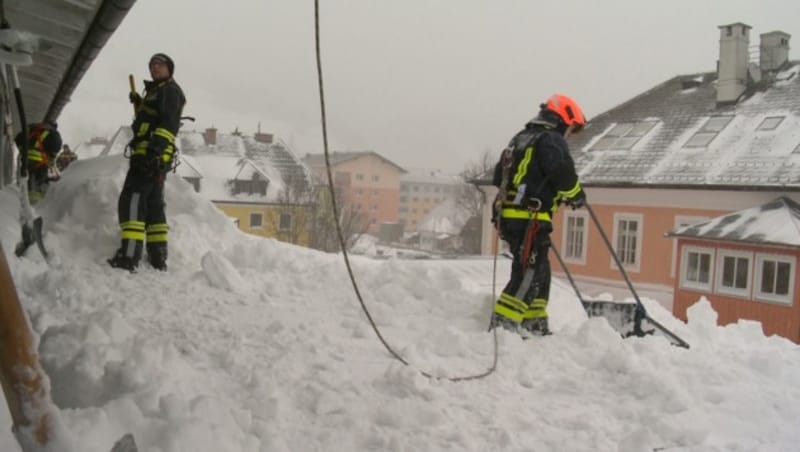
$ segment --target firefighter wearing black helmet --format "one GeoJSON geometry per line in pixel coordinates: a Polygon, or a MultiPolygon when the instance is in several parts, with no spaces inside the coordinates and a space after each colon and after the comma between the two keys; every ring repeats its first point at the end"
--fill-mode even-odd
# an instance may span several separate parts
{"type": "Polygon", "coordinates": [[[172,165],[176,146],[176,140],[183,108],[186,102],[183,92],[173,78],[174,61],[164,53],[156,53],[149,61],[149,70],[153,81],[146,81],[144,97],[132,92],[129,99],[134,105],[136,113],[132,126],[133,138],[129,144],[130,154],[130,164],[118,203],[118,214],[121,231],[121,246],[108,262],[113,267],[134,271],[137,267],[146,242],[147,257],[150,264],[158,270],[167,270],[167,227],[163,189],[166,175],[172,165]]]}
{"type": "Polygon", "coordinates": [[[552,217],[561,202],[565,202],[575,208],[585,205],[586,196],[578,180],[574,164],[565,138],[581,129],[587,122],[578,104],[568,96],[555,94],[540,106],[539,114],[514,136],[495,167],[493,184],[499,188],[498,198],[495,202],[495,216],[493,220],[502,238],[507,242],[513,255],[511,276],[494,307],[492,327],[500,326],[516,331],[521,328],[524,334],[549,335],[547,307],[549,296],[551,272],[547,255],[552,231],[552,217]]]}

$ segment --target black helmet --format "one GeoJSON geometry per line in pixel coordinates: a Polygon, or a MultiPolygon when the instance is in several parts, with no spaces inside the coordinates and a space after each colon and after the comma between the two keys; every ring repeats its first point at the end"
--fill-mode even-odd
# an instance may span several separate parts
{"type": "Polygon", "coordinates": [[[172,76],[174,72],[174,63],[172,59],[167,55],[163,53],[156,53],[150,58],[149,63],[151,63],[154,61],[158,61],[163,63],[167,66],[170,76],[172,76]]]}

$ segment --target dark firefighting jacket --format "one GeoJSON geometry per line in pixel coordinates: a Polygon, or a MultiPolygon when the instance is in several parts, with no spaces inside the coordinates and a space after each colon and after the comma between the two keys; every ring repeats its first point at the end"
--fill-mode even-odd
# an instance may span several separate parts
{"type": "Polygon", "coordinates": [[[502,199],[500,215],[505,219],[531,219],[530,207],[541,203],[536,217],[543,221],[550,221],[561,200],[567,201],[578,195],[582,190],[567,143],[561,133],[548,125],[531,122],[510,141],[509,146],[511,153],[505,187],[501,187],[503,180],[504,162],[502,157],[495,167],[493,184],[499,188],[502,199]]]}
{"type": "Polygon", "coordinates": [[[135,118],[132,127],[134,138],[130,141],[131,156],[146,156],[150,158],[160,158],[161,168],[168,168],[172,165],[175,149],[175,142],[180,124],[180,120],[186,100],[181,88],[173,79],[169,78],[163,81],[145,81],[145,94],[141,103],[137,106],[135,118]]]}

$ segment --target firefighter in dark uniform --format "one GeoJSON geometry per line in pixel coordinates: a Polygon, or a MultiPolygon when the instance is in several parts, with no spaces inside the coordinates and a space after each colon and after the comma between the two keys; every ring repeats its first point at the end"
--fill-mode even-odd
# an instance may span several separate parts
{"type": "MultiPolygon", "coordinates": [[[[27,154],[28,176],[28,190],[30,203],[35,204],[43,198],[51,181],[59,180],[55,167],[55,159],[62,145],[62,138],[57,129],[57,124],[53,121],[45,121],[29,127],[27,139],[28,149],[27,154]]],[[[21,131],[14,137],[18,148],[21,152],[25,145],[21,131]]]]}
{"type": "Polygon", "coordinates": [[[583,207],[587,197],[581,186],[565,138],[581,129],[587,123],[583,113],[576,102],[567,96],[556,94],[541,105],[539,114],[514,136],[495,168],[493,183],[499,190],[493,221],[513,254],[511,277],[495,304],[492,325],[528,334],[543,335],[549,334],[547,307],[549,296],[551,272],[547,255],[550,244],[550,234],[553,230],[551,220],[560,203],[567,203],[574,208],[583,207]]]}
{"type": "Polygon", "coordinates": [[[135,105],[136,114],[132,127],[134,137],[129,144],[130,153],[130,164],[118,203],[118,214],[121,231],[121,245],[113,258],[107,260],[112,267],[135,271],[141,258],[145,241],[149,263],[158,270],[167,270],[167,225],[163,190],[166,175],[173,165],[176,136],[179,130],[182,111],[186,101],[183,92],[173,78],[174,62],[170,57],[162,53],[157,53],[149,60],[149,69],[153,80],[145,82],[144,98],[132,92],[129,100],[135,105]]]}

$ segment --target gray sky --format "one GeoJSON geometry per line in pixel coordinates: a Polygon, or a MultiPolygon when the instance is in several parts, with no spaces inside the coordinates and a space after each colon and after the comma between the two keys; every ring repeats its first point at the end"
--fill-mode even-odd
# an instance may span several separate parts
{"type": "MultiPolygon", "coordinates": [[[[760,33],[779,30],[792,34],[790,46],[795,47],[800,39],[800,3],[796,0],[641,1],[623,0],[542,2],[531,0],[321,0],[322,46],[329,133],[333,150],[375,150],[405,168],[437,168],[456,173],[487,150],[497,153],[551,93],[562,92],[575,98],[590,118],[678,74],[715,70],[719,44],[719,25],[742,21],[751,26],[750,45],[758,45],[760,33]]],[[[254,132],[260,120],[263,132],[274,132],[301,153],[322,151],[315,60],[312,0],[168,0],[139,0],[89,70],[58,121],[66,142],[75,145],[92,135],[108,135],[131,120],[131,106],[127,103],[128,73],[133,73],[140,89],[151,53],[166,52],[176,61],[175,77],[187,94],[186,114],[198,117],[184,128],[200,130],[213,124],[223,132],[254,132]]],[[[800,59],[798,52],[790,51],[790,59],[800,59]]]]}

